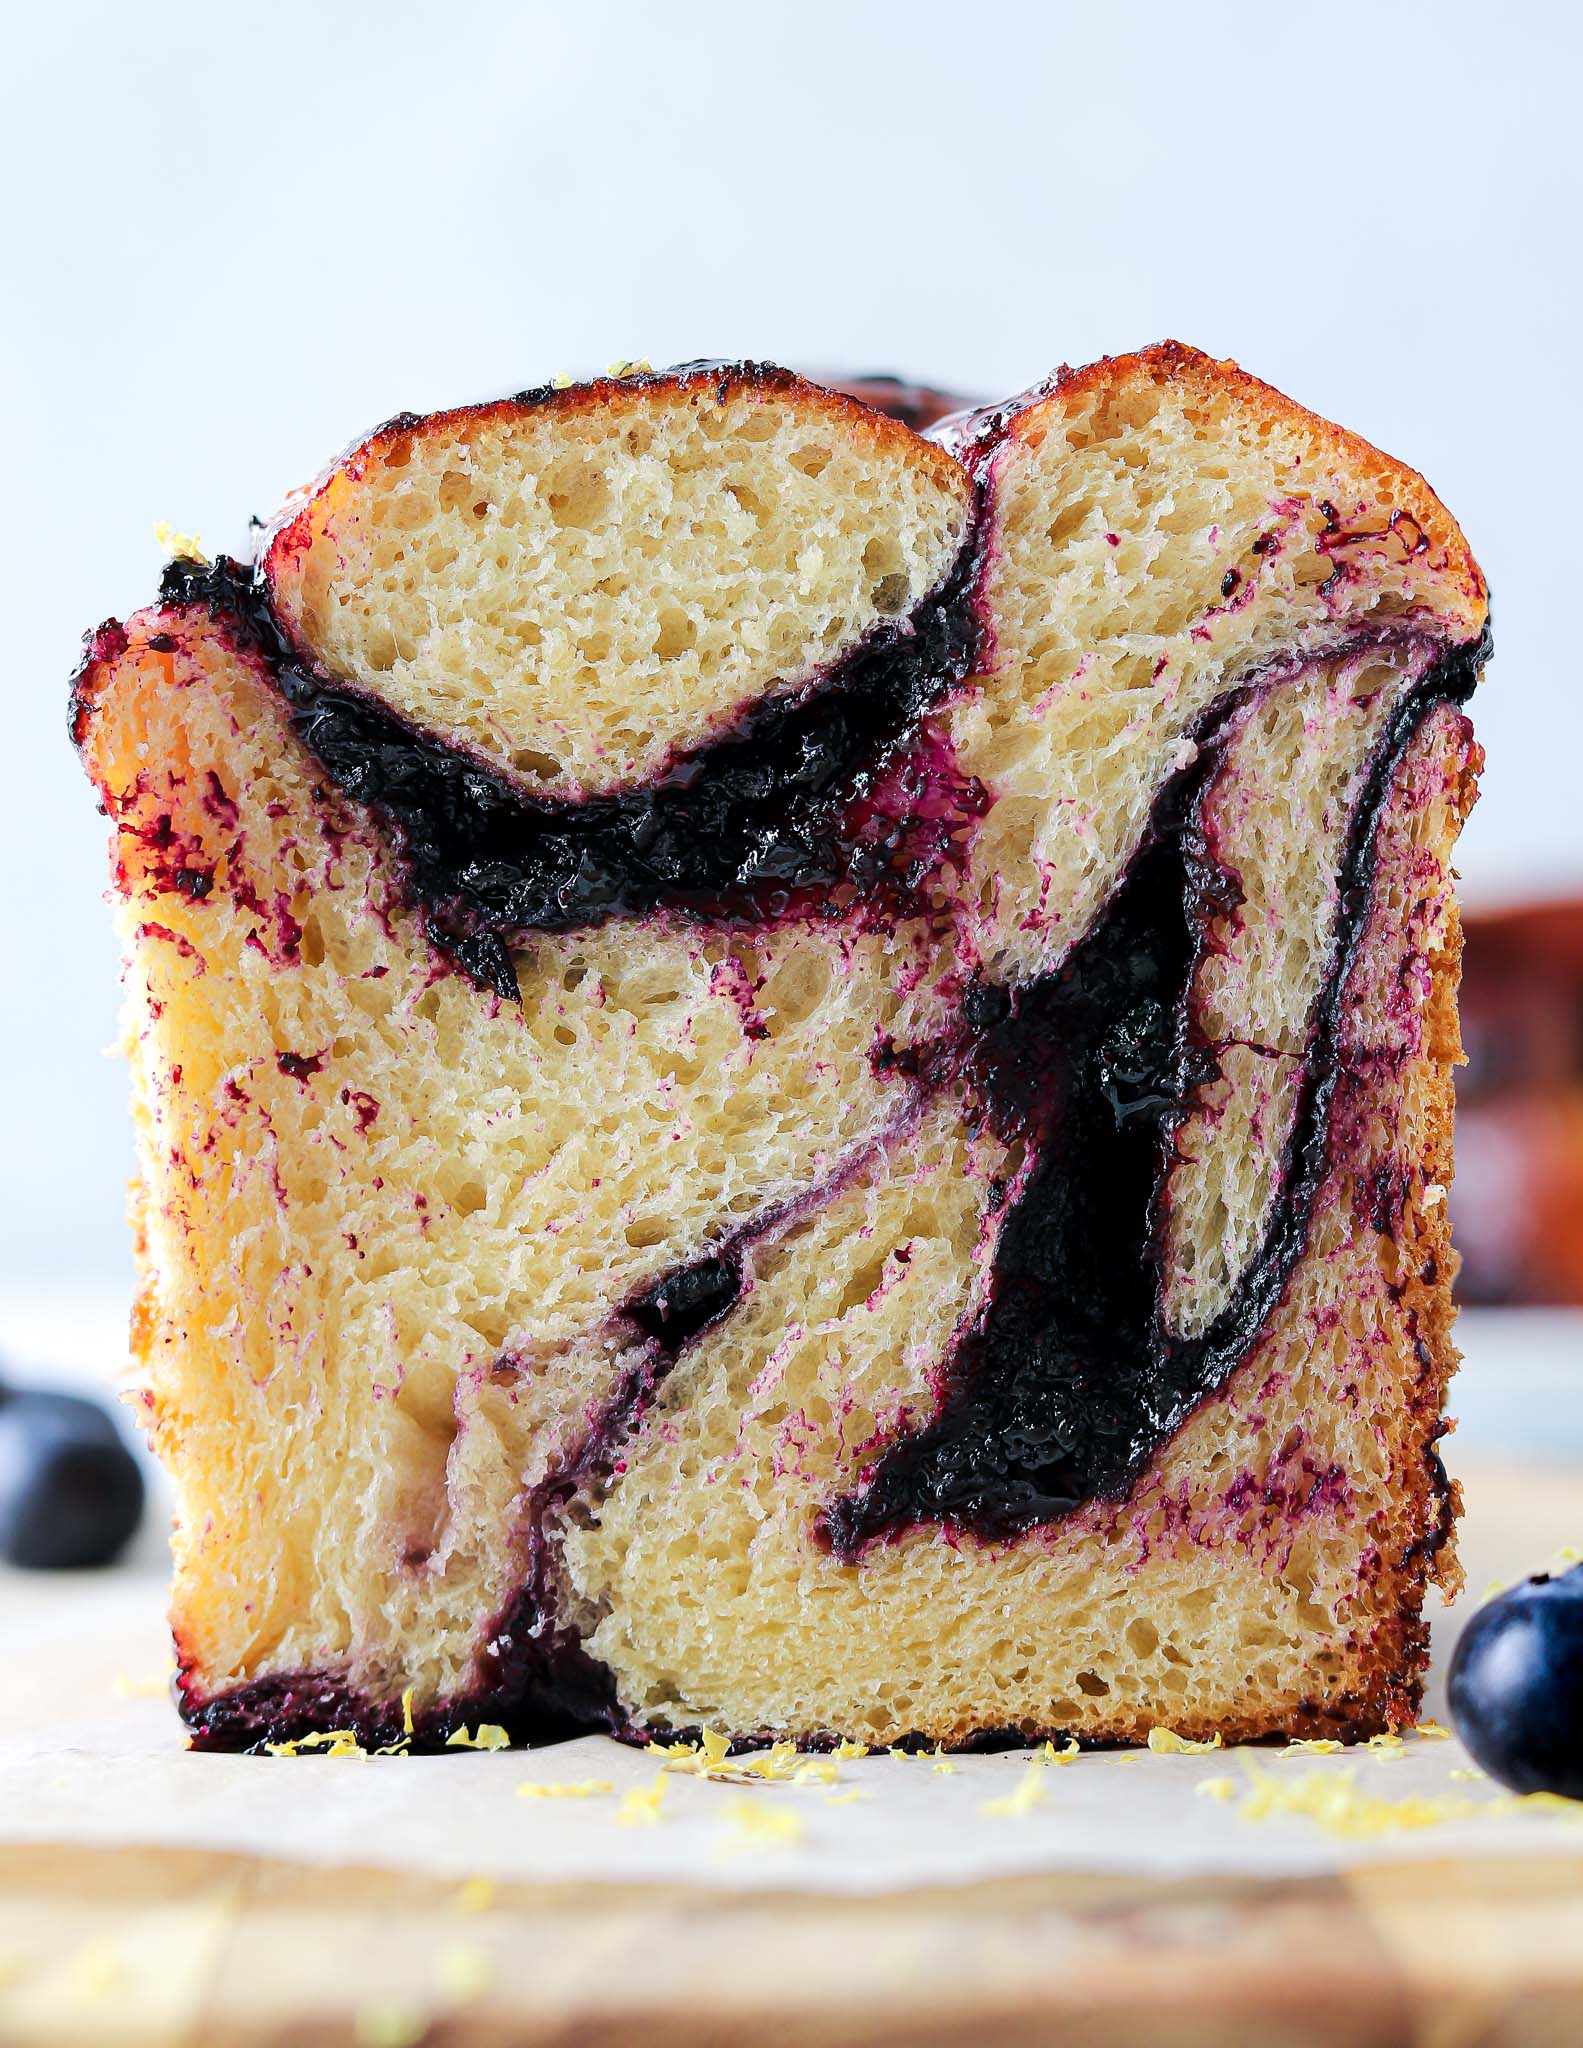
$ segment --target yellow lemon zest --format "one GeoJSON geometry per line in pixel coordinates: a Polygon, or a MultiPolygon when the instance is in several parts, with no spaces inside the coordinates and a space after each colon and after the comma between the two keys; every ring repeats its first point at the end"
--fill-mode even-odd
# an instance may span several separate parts
{"type": "Polygon", "coordinates": [[[1041,1775],[1038,1771],[1025,1767],[1018,1783],[1009,1794],[979,1803],[979,1813],[988,1818],[1014,1818],[1023,1816],[1033,1811],[1044,1803],[1046,1797],[1041,1775]]]}
{"type": "Polygon", "coordinates": [[[181,532],[162,520],[154,524],[154,537],[167,559],[185,559],[200,562],[208,561],[198,535],[181,532]]]}
{"type": "Polygon", "coordinates": [[[1152,1727],[1149,1732],[1147,1744],[1149,1750],[1156,1754],[1186,1754],[1193,1755],[1211,1753],[1223,1747],[1218,1731],[1210,1741],[1196,1741],[1182,1737],[1166,1727],[1152,1727]]]}
{"type": "Polygon", "coordinates": [[[738,1798],[728,1803],[724,1811],[727,1832],[719,1846],[726,1850],[754,1847],[794,1847],[803,1839],[806,1829],[802,1816],[791,1808],[769,1804],[762,1799],[738,1798]]]}
{"type": "Polygon", "coordinates": [[[626,1826],[653,1826],[660,1822],[668,1781],[662,1776],[657,1776],[649,1785],[632,1787],[624,1795],[615,1816],[617,1823],[626,1826]]]}
{"type": "Polygon", "coordinates": [[[469,1944],[455,1944],[442,1949],[436,1959],[436,1978],[441,1991],[455,2003],[471,2003],[483,1995],[493,1981],[494,1971],[492,1960],[485,1949],[469,1944]]]}
{"type": "Polygon", "coordinates": [[[1332,1834],[1355,1839],[1372,1838],[1404,1830],[1416,1830],[1472,1816],[1480,1810],[1464,1797],[1450,1794],[1389,1799],[1359,1789],[1355,1770],[1330,1773],[1312,1773],[1296,1778],[1278,1778],[1249,1764],[1252,1785],[1238,1810],[1240,1819],[1259,1821],[1288,1816],[1308,1819],[1332,1834]]]}
{"type": "Polygon", "coordinates": [[[611,1781],[591,1779],[580,1781],[561,1781],[557,1782],[521,1781],[516,1788],[518,1797],[553,1799],[579,1799],[592,1797],[613,1791],[614,1787],[611,1781]]]}
{"type": "Polygon", "coordinates": [[[355,2016],[353,2034],[357,2048],[414,2048],[428,2030],[428,2018],[416,2006],[398,2001],[382,2001],[362,2007],[355,2016]]]}

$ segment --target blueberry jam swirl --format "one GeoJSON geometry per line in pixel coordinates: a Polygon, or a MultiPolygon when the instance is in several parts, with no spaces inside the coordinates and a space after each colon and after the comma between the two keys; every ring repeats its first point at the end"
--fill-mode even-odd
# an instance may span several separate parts
{"type": "MultiPolygon", "coordinates": [[[[1053,970],[1015,988],[972,979],[945,1041],[896,1059],[916,1101],[952,1085],[1023,1160],[1001,1203],[994,1257],[977,1314],[952,1340],[934,1417],[884,1448],[856,1491],[827,1503],[815,1532],[838,1559],[923,1524],[1002,1541],[1127,1492],[1196,1406],[1224,1385],[1266,1327],[1302,1254],[1328,1158],[1349,974],[1368,921],[1381,820],[1406,751],[1436,707],[1468,698],[1489,653],[1489,635],[1443,654],[1399,700],[1377,743],[1343,843],[1335,936],[1302,1061],[1295,1114],[1260,1245],[1209,1328],[1191,1337],[1172,1331],[1164,1307],[1164,1212],[1176,1130],[1218,1064],[1191,1021],[1190,988],[1212,924],[1239,901],[1237,878],[1212,858],[1200,815],[1246,690],[1225,696],[1198,728],[1194,759],[1158,792],[1147,831],[1100,918],[1053,970]]],[[[528,937],[663,911],[710,923],[769,924],[795,919],[890,920],[918,912],[949,843],[987,809],[986,792],[941,763],[929,717],[973,671],[983,648],[974,591],[983,564],[972,532],[946,580],[905,619],[889,621],[795,695],[770,697],[645,786],[579,799],[545,799],[316,667],[283,631],[254,572],[229,561],[171,564],[161,599],[215,611],[270,668],[300,738],[335,787],[383,820],[431,936],[481,988],[517,998],[512,951],[528,937]]],[[[583,1492],[609,1476],[678,1357],[737,1306],[747,1241],[780,1218],[764,1217],[627,1302],[614,1324],[628,1361],[583,1442],[528,1503],[524,1577],[479,1652],[477,1691],[420,1719],[412,1746],[434,1746],[472,1713],[530,1740],[594,1725],[629,1732],[611,1677],[558,1617],[555,1526],[583,1492]]],[[[389,1742],[389,1711],[308,1673],[184,1703],[200,1744],[229,1747],[334,1723],[389,1742]]]]}
{"type": "MultiPolygon", "coordinates": [[[[433,934],[476,983],[516,1000],[518,990],[509,941],[664,909],[708,920],[766,924],[795,916],[842,917],[854,899],[876,913],[904,914],[935,861],[940,840],[919,817],[929,766],[908,754],[923,715],[968,674],[977,646],[976,614],[966,600],[974,552],[965,544],[947,577],[908,617],[880,622],[863,642],[791,699],[771,698],[742,716],[735,730],[679,758],[661,779],[630,790],[573,800],[536,798],[469,753],[429,736],[376,700],[332,681],[291,645],[253,574],[223,556],[213,566],[178,560],[168,567],[160,596],[165,604],[205,604],[228,615],[244,641],[268,661],[299,736],[345,795],[378,811],[396,830],[409,883],[433,934]]],[[[977,792],[954,791],[954,810],[972,812],[977,792]]]]}
{"type": "Polygon", "coordinates": [[[1156,800],[1149,833],[1102,917],[1057,970],[1017,989],[979,985],[967,997],[967,1075],[999,1134],[1030,1146],[1034,1162],[1001,1227],[982,1318],[956,1342],[936,1419],[890,1446],[860,1491],[829,1505],[822,1534],[838,1556],[852,1558],[869,1539],[940,1521],[992,1539],[1009,1539],[1098,1499],[1120,1500],[1200,1401],[1220,1388],[1258,1339],[1302,1253],[1329,1150],[1329,1112],[1339,1076],[1345,988],[1370,907],[1380,821],[1402,758],[1432,709],[1472,694],[1488,640],[1443,657],[1397,707],[1375,749],[1365,786],[1353,810],[1341,865],[1339,923],[1303,1062],[1295,1120],[1262,1243],[1211,1326],[1194,1338],[1172,1334],[1164,1311],[1163,1206],[1175,1135],[1191,1095],[1218,1072],[1214,1051],[1194,1038],[1188,992],[1209,924],[1240,900],[1236,877],[1210,859],[1197,819],[1238,701],[1217,706],[1193,766],[1167,783],[1156,800]]]}

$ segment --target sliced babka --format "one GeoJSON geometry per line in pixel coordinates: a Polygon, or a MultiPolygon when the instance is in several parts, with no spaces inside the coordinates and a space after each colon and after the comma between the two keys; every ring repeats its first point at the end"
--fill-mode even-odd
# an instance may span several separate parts
{"type": "Polygon", "coordinates": [[[138,1137],[141,1401],[180,1495],[174,1616],[183,1709],[200,1743],[238,1747],[334,1727],[431,1744],[481,1717],[523,1737],[577,1726],[863,1740],[1374,1732],[1414,1714],[1426,1581],[1450,1574],[1454,1499],[1435,1451],[1452,1351],[1447,1207],[1459,933],[1449,858],[1479,762],[1461,707],[1487,654],[1485,587],[1460,533],[1421,478],[1230,367],[1170,345],[1096,365],[931,431],[771,368],[692,364],[389,423],[288,504],[250,565],[174,561],[155,607],[94,634],[74,691],[74,733],[111,820],[138,1137]]]}

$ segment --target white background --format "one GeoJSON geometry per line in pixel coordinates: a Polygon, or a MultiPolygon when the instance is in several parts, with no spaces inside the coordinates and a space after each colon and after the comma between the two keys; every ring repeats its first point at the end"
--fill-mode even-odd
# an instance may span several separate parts
{"type": "Polygon", "coordinates": [[[1575,677],[1579,156],[1579,12],[1567,4],[1059,4],[576,5],[56,6],[14,12],[0,58],[3,261],[5,678],[0,835],[0,1284],[114,1285],[124,1273],[125,1077],[98,1055],[114,1034],[115,963],[103,888],[102,827],[64,737],[65,683],[84,627],[147,600],[158,575],[157,518],[227,547],[359,429],[392,412],[480,396],[628,355],[762,354],[803,367],[894,367],[994,395],[1049,369],[1171,334],[1241,362],[1421,468],[1463,520],[1494,586],[1500,655],[1476,714],[1493,763],[1462,861],[1472,900],[1583,881],[1583,697],[1575,677]]]}

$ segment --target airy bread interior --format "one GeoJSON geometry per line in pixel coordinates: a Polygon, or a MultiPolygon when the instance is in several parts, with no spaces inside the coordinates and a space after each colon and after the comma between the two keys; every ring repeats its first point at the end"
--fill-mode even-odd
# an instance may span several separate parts
{"type": "MultiPolygon", "coordinates": [[[[114,825],[142,1183],[140,1349],[152,1432],[179,1485],[175,1629],[194,1698],[273,1674],[324,1672],[371,1702],[441,1705],[478,1689],[482,1647],[525,1576],[536,1489],[571,1470],[579,1481],[548,1527],[559,1623],[581,1632],[635,1722],[888,1741],[1008,1728],[1129,1739],[1162,1719],[1188,1733],[1371,1729],[1411,1711],[1423,1579],[1450,1566],[1429,1452],[1450,1367],[1448,1180],[1458,938],[1449,856],[1477,763],[1461,714],[1436,711],[1396,768],[1355,961],[1329,1154],[1302,1261],[1249,1357],[1166,1445],[1131,1493],[1005,1543],[924,1525],[842,1560],[818,1539],[818,1511],[934,1405],[953,1329],[981,1303],[1015,1151],[956,1084],[927,1092],[875,1049],[947,1040],[968,973],[1018,981],[1049,968],[1095,920],[1205,707],[1247,683],[1203,823],[1243,888],[1197,966],[1193,1013],[1222,1067],[1181,1129],[1167,1198],[1166,1303],[1177,1328],[1201,1329],[1226,1299],[1262,1234],[1337,919],[1336,861],[1384,720],[1437,646],[1476,634],[1483,590],[1455,529],[1419,480],[1219,367],[1162,351],[1063,384],[1020,414],[987,473],[986,664],[943,712],[959,764],[991,797],[930,918],[704,929],[666,916],[515,943],[520,1007],[478,990],[433,948],[378,819],[327,789],[260,657],[198,605],[141,614],[83,676],[81,743],[114,825]],[[617,1460],[579,1468],[579,1447],[633,1362],[623,1302],[745,1227],[742,1299],[683,1350],[617,1460]],[[1400,632],[1390,649],[1353,647],[1382,618],[1400,632]]],[[[758,693],[788,685],[936,586],[964,541],[973,487],[957,460],[842,401],[682,383],[397,428],[364,445],[279,528],[268,557],[276,606],[305,648],[406,717],[555,792],[649,774],[758,693]]]]}
{"type": "Polygon", "coordinates": [[[330,673],[363,686],[434,733],[464,744],[545,794],[648,780],[768,692],[793,693],[886,621],[908,613],[945,578],[964,540],[970,491],[958,465],[896,423],[797,379],[750,380],[707,371],[678,381],[628,380],[530,405],[486,406],[380,430],[334,470],[274,534],[265,554],[280,616],[330,673]]]}
{"type": "Polygon", "coordinates": [[[1059,381],[1021,413],[996,453],[985,596],[993,631],[988,677],[952,709],[951,733],[959,764],[988,784],[997,801],[972,847],[969,894],[984,964],[999,976],[1025,978],[1086,931],[1141,838],[1159,782],[1182,759],[1194,721],[1228,688],[1262,669],[1345,648],[1365,628],[1416,626],[1458,642],[1478,633],[1485,589],[1458,530],[1420,477],[1235,371],[1169,344],[1059,381]]]}

